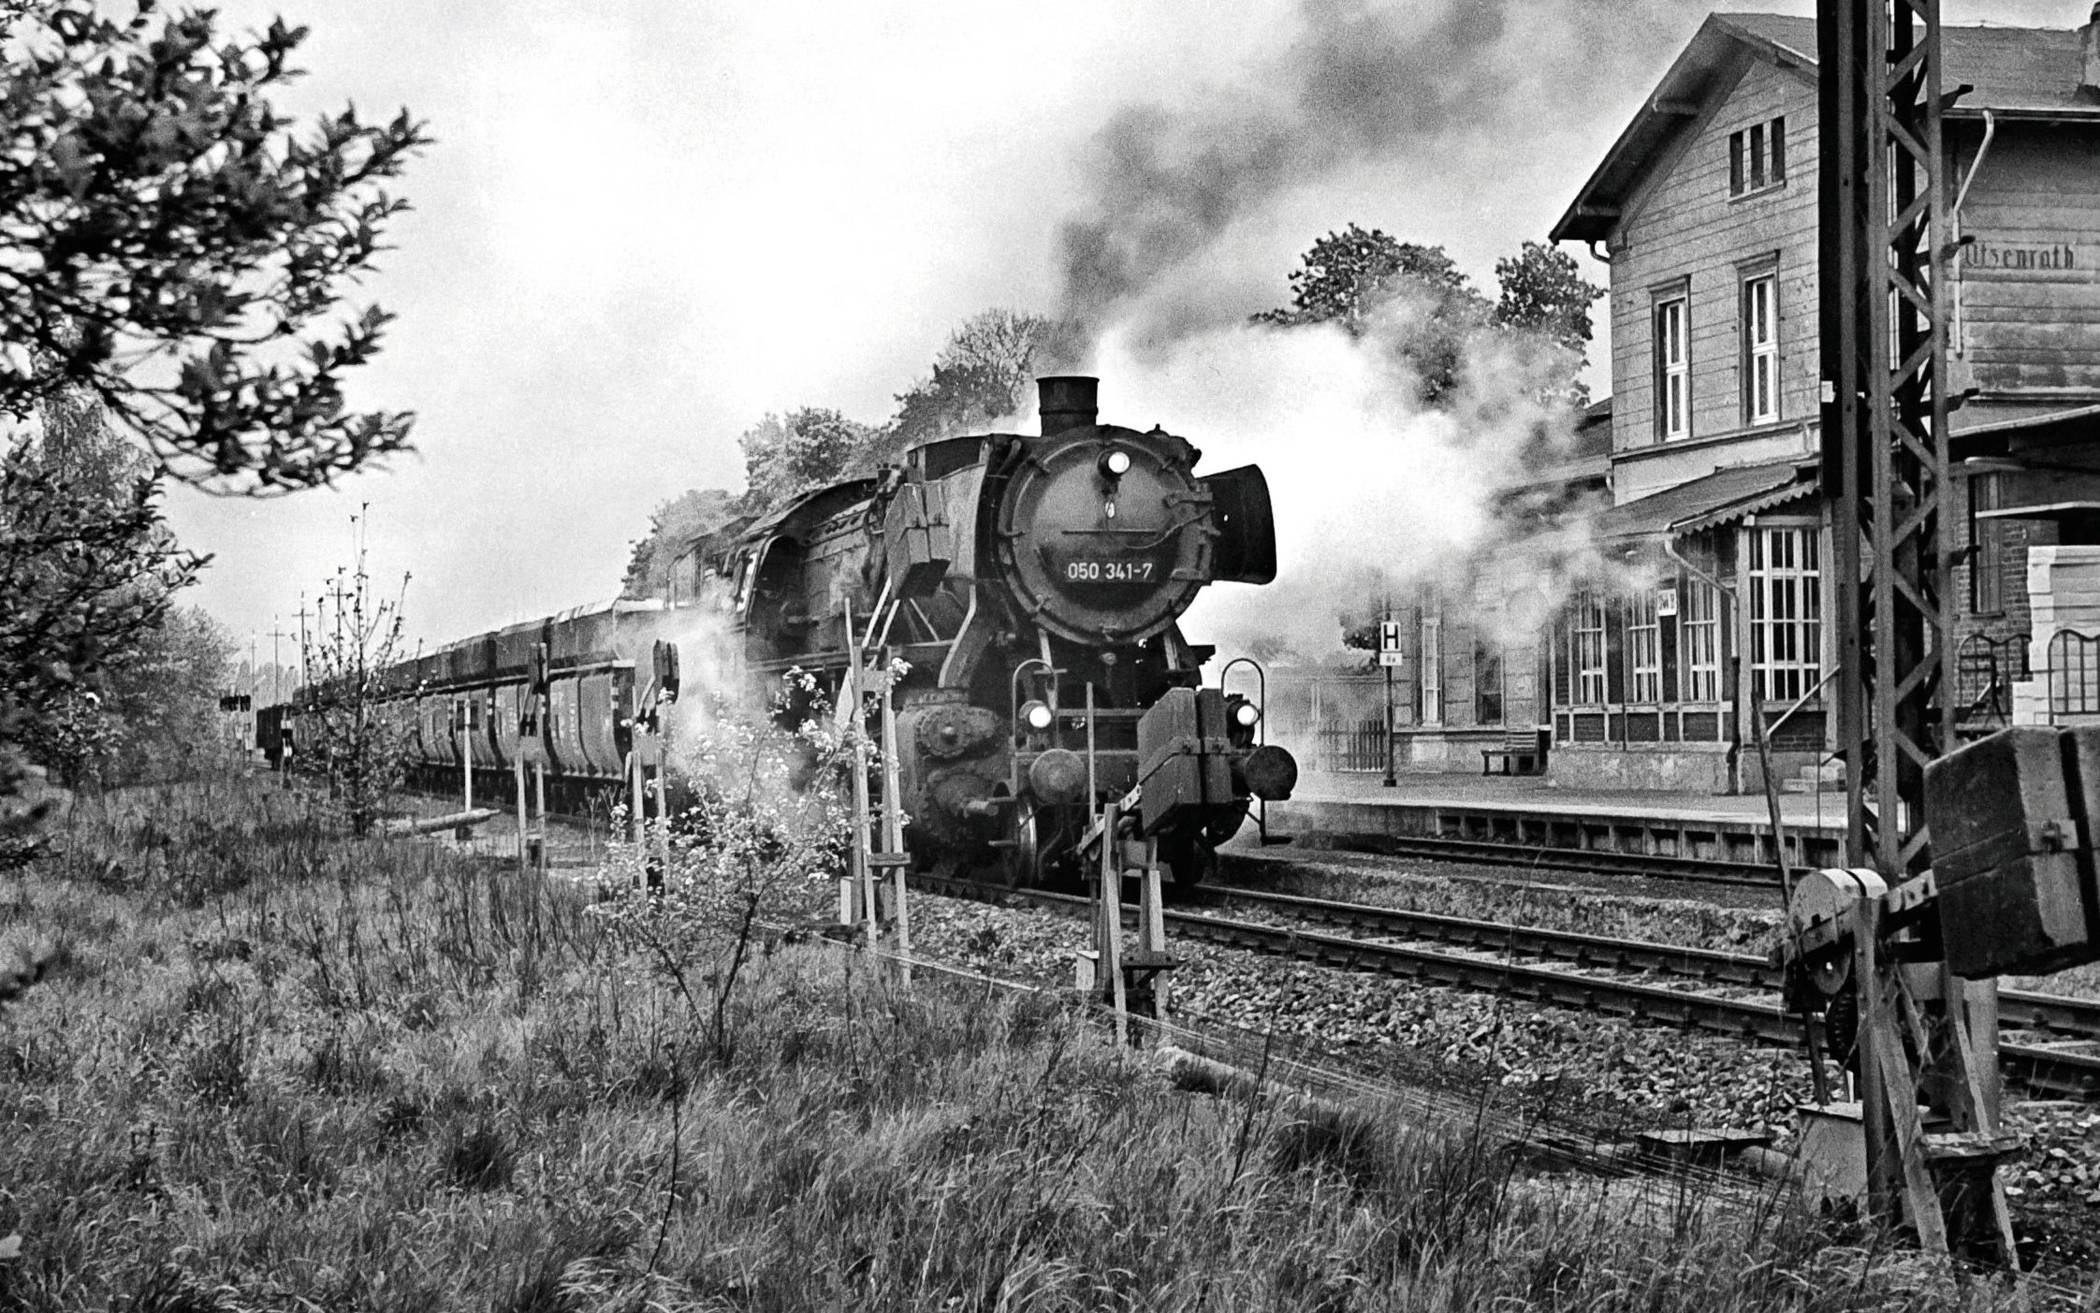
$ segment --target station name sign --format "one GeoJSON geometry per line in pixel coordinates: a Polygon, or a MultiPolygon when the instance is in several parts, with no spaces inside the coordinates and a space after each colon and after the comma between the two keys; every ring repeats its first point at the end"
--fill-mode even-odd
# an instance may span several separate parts
{"type": "Polygon", "coordinates": [[[2005,241],[1979,239],[1965,249],[1960,259],[1963,275],[2011,277],[2093,278],[2100,274],[2100,247],[2090,243],[2043,241],[2005,241]]]}

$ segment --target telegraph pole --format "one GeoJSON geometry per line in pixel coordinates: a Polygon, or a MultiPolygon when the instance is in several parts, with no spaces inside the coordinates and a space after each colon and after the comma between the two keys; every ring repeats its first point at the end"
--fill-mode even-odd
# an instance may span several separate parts
{"type": "Polygon", "coordinates": [[[273,628],[272,633],[273,645],[272,694],[271,702],[275,704],[284,702],[281,686],[282,676],[281,651],[281,639],[294,636],[290,633],[282,630],[278,618],[273,615],[273,628]]]}

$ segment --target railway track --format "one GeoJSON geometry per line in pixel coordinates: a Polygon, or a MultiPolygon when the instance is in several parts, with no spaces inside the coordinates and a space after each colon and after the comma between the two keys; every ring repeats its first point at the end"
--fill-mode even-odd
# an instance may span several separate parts
{"type": "MultiPolygon", "coordinates": [[[[1361,933],[1342,934],[1236,919],[1180,908],[1165,913],[1170,936],[1330,966],[1512,996],[1605,1015],[1698,1029],[1762,1043],[1796,1045],[1803,1041],[1802,1023],[1778,1005],[1776,971],[1762,958],[1236,889],[1210,892],[1212,898],[1277,916],[1361,933]],[[1589,974],[1602,969],[1665,979],[1589,974]],[[1717,989],[1754,991],[1754,997],[1712,992],[1717,989]]],[[[2100,1056],[2043,1042],[2007,1042],[1999,1047],[2005,1078],[2039,1097],[2100,1099],[2100,1056]]],[[[2007,990],[2001,993],[2001,1018],[2007,1029],[2036,1030],[2073,1044],[2100,1040],[2100,1003],[2007,990]]],[[[914,876],[925,891],[984,900],[1010,896],[1084,915],[1089,902],[1074,896],[914,876]]]]}
{"type": "MultiPolygon", "coordinates": [[[[1428,836],[1377,835],[1333,836],[1347,844],[1338,851],[1607,876],[1636,876],[1739,888],[1775,889],[1777,876],[1769,864],[1601,849],[1579,849],[1521,844],[1512,842],[1428,836]]],[[[1272,854],[1257,855],[1229,849],[1219,855],[1229,864],[1237,862],[1255,865],[1291,859],[1272,854]]]]}

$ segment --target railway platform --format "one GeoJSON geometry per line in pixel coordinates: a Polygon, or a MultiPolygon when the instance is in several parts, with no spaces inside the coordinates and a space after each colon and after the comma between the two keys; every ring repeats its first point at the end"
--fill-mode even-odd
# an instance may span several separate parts
{"type": "MultiPolygon", "coordinates": [[[[1510,845],[1530,850],[1563,849],[1682,861],[1772,865],[1778,851],[1764,796],[1686,796],[1643,791],[1588,790],[1556,786],[1543,777],[1401,772],[1395,788],[1384,788],[1381,774],[1309,772],[1302,776],[1291,800],[1270,805],[1267,818],[1271,835],[1322,836],[1375,843],[1380,837],[1453,840],[1510,845]]],[[[1845,799],[1841,793],[1781,794],[1781,827],[1787,860],[1796,869],[1843,864],[1845,799]]]]}

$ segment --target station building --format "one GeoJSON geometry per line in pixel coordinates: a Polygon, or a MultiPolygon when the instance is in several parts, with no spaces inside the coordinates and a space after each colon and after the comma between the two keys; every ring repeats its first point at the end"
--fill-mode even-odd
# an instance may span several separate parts
{"type": "MultiPolygon", "coordinates": [[[[1610,503],[1592,525],[1610,568],[1563,600],[1537,654],[1538,730],[1550,743],[1547,772],[1574,785],[1722,792],[1761,787],[1750,708],[1761,707],[1782,776],[1829,779],[1833,654],[1830,528],[1818,495],[1817,83],[1813,19],[1761,14],[1712,14],[1624,129],[1551,233],[1555,240],[1586,242],[1610,267],[1611,408],[1604,478],[1610,503]]],[[[1952,580],[1962,624],[1954,694],[1963,720],[1979,730],[2005,724],[2019,699],[2100,700],[2100,675],[2064,676],[2075,662],[2100,672],[2094,645],[2064,639],[2051,593],[2089,595],[2092,634],[2100,635],[2100,554],[2078,550],[2100,542],[2100,6],[2084,28],[1945,27],[1943,85],[1972,87],[1945,116],[1946,183],[1963,249],[1950,280],[1950,393],[1968,394],[1953,416],[1959,510],[1968,548],[1952,580]],[[2049,612],[2049,633],[2036,634],[2034,607],[2049,612]]]]}

